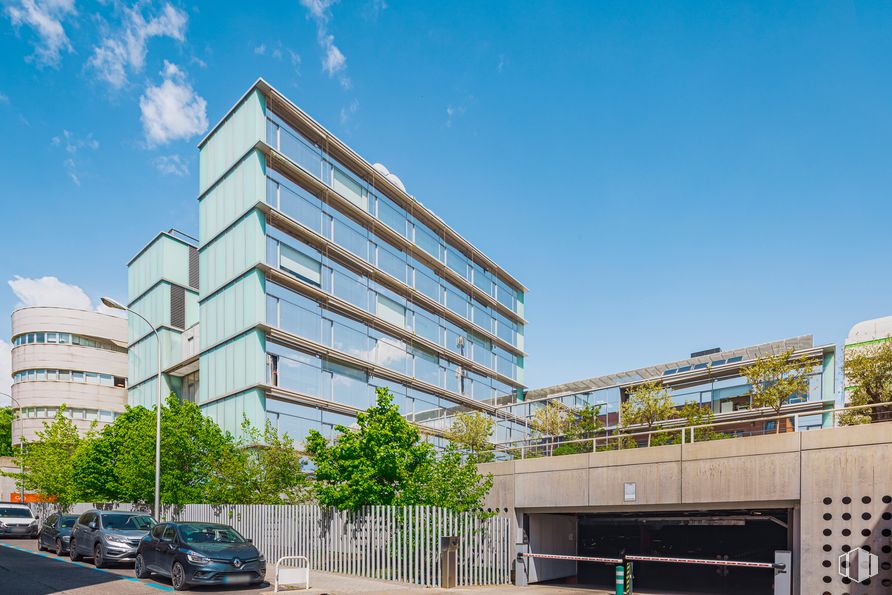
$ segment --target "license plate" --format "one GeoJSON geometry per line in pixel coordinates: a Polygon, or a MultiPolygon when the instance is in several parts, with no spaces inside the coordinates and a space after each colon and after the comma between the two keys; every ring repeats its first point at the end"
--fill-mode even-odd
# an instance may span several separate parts
{"type": "Polygon", "coordinates": [[[224,577],[224,584],[243,585],[249,583],[250,577],[246,575],[228,575],[224,577]]]}

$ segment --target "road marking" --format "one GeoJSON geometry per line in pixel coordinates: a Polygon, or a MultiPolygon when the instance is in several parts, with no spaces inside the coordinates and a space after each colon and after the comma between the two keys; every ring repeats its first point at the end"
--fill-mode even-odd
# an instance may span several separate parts
{"type": "Polygon", "coordinates": [[[143,581],[137,578],[118,574],[106,569],[99,568],[85,563],[59,557],[46,553],[6,543],[0,542],[0,546],[39,556],[80,567],[110,574],[120,579],[139,583],[152,588],[167,592],[173,592],[174,589],[166,586],[143,581]]]}

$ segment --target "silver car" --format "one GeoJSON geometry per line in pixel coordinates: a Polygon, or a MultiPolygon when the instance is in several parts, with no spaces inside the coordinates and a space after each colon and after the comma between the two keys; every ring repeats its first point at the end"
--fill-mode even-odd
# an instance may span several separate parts
{"type": "Polygon", "coordinates": [[[152,517],[144,513],[136,512],[90,510],[82,514],[73,527],[69,547],[71,559],[76,561],[85,558],[92,558],[96,567],[105,567],[111,563],[135,560],[137,548],[141,540],[157,523],[152,517]]]}

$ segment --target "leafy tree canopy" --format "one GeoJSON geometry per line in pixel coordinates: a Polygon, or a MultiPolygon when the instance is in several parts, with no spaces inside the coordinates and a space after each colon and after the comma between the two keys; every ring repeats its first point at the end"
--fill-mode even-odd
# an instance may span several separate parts
{"type": "Polygon", "coordinates": [[[12,444],[12,425],[14,416],[12,407],[4,407],[0,409],[0,456],[12,456],[14,452],[12,444]]]}
{"type": "Polygon", "coordinates": [[[305,446],[315,465],[315,494],[321,505],[353,510],[368,505],[440,505],[468,511],[478,507],[491,486],[491,477],[481,477],[473,457],[466,457],[453,445],[438,457],[433,446],[421,440],[420,432],[402,416],[387,388],[379,388],[376,392],[376,405],[358,415],[355,429],[337,425],[338,436],[330,441],[315,430],[310,432],[305,446]]]}
{"type": "MultiPolygon", "coordinates": [[[[807,394],[808,388],[808,372],[810,367],[805,357],[793,358],[793,349],[781,353],[765,355],[755,360],[753,364],[743,368],[742,372],[752,386],[752,400],[754,407],[761,408],[766,407],[772,409],[775,415],[779,415],[782,408],[795,395],[807,394]]],[[[782,420],[777,420],[776,429],[779,433],[782,420]]]]}
{"type": "MultiPolygon", "coordinates": [[[[849,391],[849,403],[854,406],[860,406],[892,403],[892,340],[851,348],[846,352],[844,370],[847,387],[849,391]]],[[[845,411],[840,417],[840,423],[844,425],[853,425],[871,422],[879,416],[888,413],[878,408],[845,411]]]]}
{"type": "MultiPolygon", "coordinates": [[[[674,408],[668,391],[659,380],[637,386],[630,394],[626,402],[622,404],[621,412],[623,425],[628,426],[640,424],[645,426],[647,431],[651,431],[657,423],[671,418],[674,408]]],[[[648,447],[652,442],[652,435],[648,433],[648,447]]]]}

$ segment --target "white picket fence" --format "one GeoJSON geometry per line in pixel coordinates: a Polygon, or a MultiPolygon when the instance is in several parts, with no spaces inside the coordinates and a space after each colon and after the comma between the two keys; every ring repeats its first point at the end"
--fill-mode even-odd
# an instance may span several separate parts
{"type": "MultiPolygon", "coordinates": [[[[162,520],[174,520],[224,523],[232,526],[252,541],[271,563],[283,556],[307,556],[311,569],[435,587],[440,586],[440,537],[458,536],[457,581],[459,586],[506,584],[510,582],[511,563],[510,519],[503,516],[482,519],[471,513],[460,513],[432,506],[369,506],[355,513],[309,505],[216,505],[194,504],[180,507],[162,506],[162,520]]],[[[81,512],[93,506],[88,504],[78,504],[71,508],[71,512],[81,512]]],[[[130,505],[119,505],[116,509],[131,509],[130,505]]]]}

